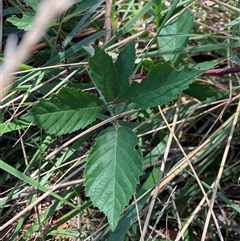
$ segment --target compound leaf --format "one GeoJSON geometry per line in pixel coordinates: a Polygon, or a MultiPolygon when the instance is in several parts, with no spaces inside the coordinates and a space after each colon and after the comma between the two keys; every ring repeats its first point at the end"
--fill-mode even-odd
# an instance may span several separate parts
{"type": "Polygon", "coordinates": [[[30,121],[44,129],[49,133],[59,135],[70,133],[78,130],[85,127],[93,122],[96,118],[100,110],[102,102],[95,96],[91,94],[78,90],[71,88],[62,88],[58,93],[52,96],[50,100],[42,100],[38,103],[25,115],[23,117],[25,120],[30,121]]]}
{"type": "Polygon", "coordinates": [[[85,187],[87,195],[90,196],[94,206],[96,206],[105,213],[108,219],[111,229],[114,230],[116,226],[121,213],[123,209],[127,204],[130,198],[134,194],[139,176],[142,172],[142,158],[140,152],[135,149],[135,147],[138,141],[137,137],[131,129],[124,127],[116,128],[110,127],[106,129],[97,137],[96,142],[89,154],[87,164],[84,175],[86,180],[85,183],[85,187]]]}

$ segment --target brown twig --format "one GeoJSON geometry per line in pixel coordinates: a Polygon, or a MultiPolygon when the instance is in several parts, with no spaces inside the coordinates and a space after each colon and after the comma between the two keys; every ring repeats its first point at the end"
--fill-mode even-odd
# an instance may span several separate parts
{"type": "Polygon", "coordinates": [[[107,30],[108,30],[105,36],[105,42],[107,42],[111,37],[111,14],[112,4],[112,0],[106,0],[105,18],[104,28],[107,30]]]}

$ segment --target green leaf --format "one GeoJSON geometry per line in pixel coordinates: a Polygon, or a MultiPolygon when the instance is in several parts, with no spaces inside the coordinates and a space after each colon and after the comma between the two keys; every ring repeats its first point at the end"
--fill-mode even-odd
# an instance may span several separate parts
{"type": "MultiPolygon", "coordinates": [[[[26,64],[20,63],[18,63],[18,67],[23,70],[30,70],[35,68],[31,66],[26,64]]],[[[6,59],[4,57],[0,57],[0,61],[4,61],[6,59]]]]}
{"type": "Polygon", "coordinates": [[[38,0],[25,0],[25,3],[29,6],[34,10],[37,11],[37,10],[39,6],[40,1],[38,0]]]}
{"type": "Polygon", "coordinates": [[[130,81],[130,75],[131,75],[135,60],[135,41],[131,41],[130,43],[126,45],[126,46],[120,53],[115,64],[115,68],[117,72],[117,79],[114,85],[116,88],[118,92],[118,99],[123,99],[125,96],[129,87],[130,81]]]}
{"type": "MultiPolygon", "coordinates": [[[[27,31],[32,30],[35,17],[33,14],[29,13],[24,13],[22,17],[23,18],[18,18],[18,17],[14,15],[8,18],[7,21],[11,22],[11,23],[19,29],[22,30],[27,31]]],[[[52,19],[48,24],[47,28],[49,28],[56,25],[57,21],[56,19],[52,19]]],[[[34,0],[33,2],[35,2],[34,0]]]]}
{"type": "MultiPolygon", "coordinates": [[[[210,99],[214,100],[218,97],[220,93],[217,92],[217,91],[210,87],[209,86],[197,83],[192,83],[189,87],[188,89],[184,90],[184,93],[197,99],[201,101],[206,101],[204,100],[210,99]]],[[[224,91],[223,92],[224,94],[224,91]]]]}
{"type": "Polygon", "coordinates": [[[240,21],[240,17],[237,17],[237,18],[227,24],[224,25],[223,29],[224,29],[235,26],[235,25],[239,25],[240,21]]]}
{"type": "Polygon", "coordinates": [[[33,25],[34,17],[35,19],[34,15],[28,13],[24,13],[22,17],[23,18],[19,18],[14,15],[7,19],[10,22],[19,29],[27,31],[31,29],[32,29],[33,25]]]}
{"type": "Polygon", "coordinates": [[[205,70],[201,69],[191,68],[185,68],[175,69],[167,63],[166,63],[153,66],[147,77],[143,79],[140,83],[135,82],[131,84],[126,97],[129,103],[134,103],[136,104],[135,108],[146,108],[158,105],[165,104],[169,101],[173,99],[183,90],[188,88],[189,84],[193,82],[197,76],[201,75],[205,70]]]}
{"type": "Polygon", "coordinates": [[[49,133],[57,135],[60,135],[73,132],[85,127],[93,122],[96,118],[100,110],[100,107],[102,103],[97,97],[91,94],[83,92],[83,91],[70,88],[62,88],[59,93],[52,96],[50,100],[42,100],[31,109],[27,114],[22,117],[29,121],[30,121],[44,129],[49,133]]]}
{"type": "Polygon", "coordinates": [[[148,72],[149,72],[151,68],[154,64],[153,62],[147,59],[146,59],[142,61],[141,66],[142,68],[148,72]]]}
{"type": "MultiPolygon", "coordinates": [[[[159,48],[163,51],[173,51],[186,45],[189,35],[189,34],[192,29],[194,25],[194,17],[191,11],[192,10],[187,9],[186,11],[173,20],[168,23],[160,32],[158,36],[158,40],[159,48]]],[[[176,55],[172,54],[170,55],[164,55],[163,58],[167,61],[176,61],[179,55],[176,55]]]]}
{"type": "Polygon", "coordinates": [[[63,23],[69,21],[69,19],[70,19],[78,15],[82,12],[93,6],[99,2],[99,0],[81,0],[79,1],[75,1],[75,3],[71,8],[70,10],[69,8],[68,14],[66,14],[63,18],[61,22],[63,23]],[[79,2],[80,2],[82,2],[79,4],[75,4],[79,2]]]}
{"type": "Polygon", "coordinates": [[[0,112],[0,124],[3,124],[4,120],[4,118],[2,112],[0,112]]]}
{"type": "Polygon", "coordinates": [[[154,3],[155,16],[156,28],[160,27],[159,26],[160,20],[161,20],[162,6],[162,0],[155,0],[154,3]]]}
{"type": "Polygon", "coordinates": [[[142,172],[142,158],[140,153],[134,148],[138,142],[138,139],[131,129],[124,127],[116,128],[110,127],[106,129],[97,137],[96,142],[89,155],[84,175],[86,179],[85,186],[87,195],[90,196],[94,206],[96,206],[105,213],[108,219],[111,229],[114,230],[116,226],[121,213],[131,197],[134,193],[138,182],[138,179],[142,172]]]}
{"type": "Polygon", "coordinates": [[[199,63],[193,64],[188,64],[188,67],[191,68],[198,69],[202,69],[207,70],[214,67],[217,63],[214,59],[213,61],[207,61],[199,63]]]}
{"type": "Polygon", "coordinates": [[[117,91],[114,86],[114,84],[116,81],[116,72],[112,58],[102,50],[99,48],[95,47],[95,54],[94,56],[90,58],[89,65],[89,74],[94,84],[104,97],[107,102],[109,102],[117,98],[117,91]]]}
{"type": "Polygon", "coordinates": [[[0,135],[2,135],[2,134],[18,130],[24,129],[28,127],[29,125],[30,124],[23,121],[14,122],[10,122],[6,121],[5,123],[0,123],[0,135]]]}

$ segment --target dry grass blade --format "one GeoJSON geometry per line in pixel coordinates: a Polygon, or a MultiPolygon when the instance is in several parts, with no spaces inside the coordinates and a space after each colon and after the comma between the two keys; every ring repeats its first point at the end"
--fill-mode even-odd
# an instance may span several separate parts
{"type": "Polygon", "coordinates": [[[240,12],[239,8],[232,6],[231,5],[226,3],[222,1],[216,0],[210,0],[213,2],[221,6],[223,6],[228,9],[232,10],[232,11],[240,13],[240,12]]]}
{"type": "MultiPolygon", "coordinates": [[[[195,155],[200,155],[211,142],[211,140],[214,136],[218,135],[219,131],[220,131],[228,124],[233,120],[233,116],[231,116],[219,129],[215,131],[216,132],[210,136],[207,140],[194,151],[187,156],[185,154],[185,156],[184,160],[180,161],[178,165],[170,171],[168,175],[161,182],[158,187],[158,192],[166,185],[171,182],[172,179],[177,175],[185,168],[189,165],[194,174],[195,171],[190,163],[195,159],[193,158],[197,156],[195,155]]],[[[204,201],[208,203],[209,208],[220,236],[222,238],[221,232],[216,218],[212,208],[211,209],[210,203],[205,192],[203,188],[202,187],[204,198],[201,202],[203,205],[204,201]]],[[[187,228],[190,223],[191,222],[188,222],[181,231],[178,235],[177,239],[175,240],[180,240],[184,232],[187,228]]],[[[200,181],[195,172],[195,176],[198,181],[199,185],[202,186],[200,181]]],[[[199,205],[199,209],[194,210],[197,212],[199,210],[202,205],[199,205]]],[[[177,139],[173,132],[173,136],[177,142],[177,139]]],[[[155,195],[155,191],[156,190],[152,191],[152,195],[155,195]]],[[[191,216],[192,220],[195,216],[195,214],[191,216]]],[[[180,144],[179,147],[181,148],[180,144]]],[[[182,152],[184,153],[183,149],[182,152]]]]}
{"type": "MultiPolygon", "coordinates": [[[[221,127],[217,130],[216,130],[214,134],[213,134],[203,143],[194,151],[191,153],[191,157],[188,158],[190,159],[188,160],[193,161],[196,155],[199,155],[204,152],[204,151],[211,142],[214,136],[217,136],[219,132],[233,120],[233,116],[232,116],[224,123],[223,123],[221,127]]],[[[210,202],[205,195],[197,207],[194,211],[186,224],[183,228],[179,233],[176,239],[176,241],[179,241],[186,230],[198,212],[206,201],[207,201],[210,206],[210,202]]],[[[165,180],[160,184],[159,189],[163,188],[168,182],[170,182],[173,177],[174,176],[180,173],[188,164],[186,160],[182,160],[184,161],[181,161],[179,166],[171,171],[171,173],[169,177],[166,177],[166,180],[165,180]]],[[[212,189],[213,187],[215,185],[212,185],[212,189]]]]}
{"type": "Polygon", "coordinates": [[[79,172],[82,167],[80,167],[63,180],[56,185],[51,188],[40,197],[36,199],[36,200],[25,208],[15,216],[7,222],[4,225],[0,226],[0,231],[4,230],[6,228],[14,222],[25,213],[33,208],[39,203],[43,200],[53,192],[58,189],[70,179],[79,172]]]}
{"type": "MultiPolygon", "coordinates": [[[[235,128],[236,128],[237,122],[239,117],[240,109],[240,102],[239,100],[236,112],[234,116],[233,123],[231,127],[230,133],[228,138],[227,143],[223,156],[218,173],[218,174],[214,183],[213,184],[213,192],[212,197],[210,203],[211,208],[213,208],[216,197],[216,194],[219,187],[220,182],[223,172],[226,161],[229,154],[229,151],[231,144],[235,128]]],[[[210,220],[210,212],[208,211],[204,228],[202,236],[202,240],[205,240],[206,235],[210,220]]],[[[222,241],[223,239],[224,241],[223,237],[220,237],[222,241]]]]}
{"type": "Polygon", "coordinates": [[[5,52],[5,61],[1,67],[0,86],[0,102],[4,98],[10,86],[12,81],[11,74],[16,70],[19,63],[25,62],[27,58],[30,53],[30,49],[41,39],[44,34],[44,32],[48,25],[51,20],[56,17],[68,8],[74,1],[72,0],[67,1],[63,0],[44,0],[40,5],[33,25],[33,29],[25,34],[23,38],[18,47],[16,45],[17,40],[16,36],[11,35],[7,42],[7,46],[5,52]]]}
{"type": "MultiPolygon", "coordinates": [[[[163,177],[163,175],[165,172],[165,166],[166,162],[169,152],[171,144],[173,139],[173,135],[178,117],[178,113],[179,109],[177,107],[176,109],[176,113],[174,114],[173,125],[172,125],[168,141],[166,148],[165,154],[164,155],[162,164],[160,170],[160,174],[158,178],[157,184],[153,192],[152,193],[152,198],[148,212],[146,219],[140,241],[144,241],[144,238],[146,234],[153,208],[158,195],[158,184],[159,186],[162,181],[163,177]]],[[[159,111],[162,116],[163,116],[163,113],[161,108],[159,105],[159,111]]],[[[179,103],[179,98],[178,100],[178,105],[179,103]]],[[[170,128],[169,125],[168,128],[170,128]]]]}
{"type": "Polygon", "coordinates": [[[108,30],[108,32],[106,34],[105,38],[105,42],[107,42],[111,37],[111,14],[112,4],[112,0],[106,0],[106,4],[105,17],[105,21],[104,26],[106,30],[108,30]]]}

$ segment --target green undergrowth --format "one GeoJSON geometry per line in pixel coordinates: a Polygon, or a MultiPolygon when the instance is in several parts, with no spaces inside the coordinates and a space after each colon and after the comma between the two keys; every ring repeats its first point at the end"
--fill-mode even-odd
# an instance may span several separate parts
{"type": "MultiPolygon", "coordinates": [[[[37,45],[27,63],[21,63],[10,91],[1,104],[0,129],[1,133],[0,188],[0,228],[6,240],[172,240],[238,240],[240,212],[237,195],[239,172],[239,81],[237,75],[212,76],[207,74],[207,70],[221,67],[224,60],[229,59],[224,68],[240,64],[236,49],[240,44],[236,22],[239,15],[230,8],[217,13],[221,6],[215,3],[209,6],[216,15],[210,19],[211,13],[203,4],[190,1],[126,1],[119,3],[113,1],[110,20],[112,30],[110,39],[105,39],[104,19],[105,1],[101,0],[79,0],[61,16],[49,23],[49,28],[42,41],[42,45],[37,45]],[[232,17],[232,22],[227,23],[218,30],[214,26],[219,16],[232,17]],[[206,28],[211,24],[216,31],[206,28]]],[[[12,1],[4,6],[3,13],[5,24],[3,28],[3,41],[9,33],[18,33],[19,38],[31,28],[39,0],[24,2],[12,1]]]]}

